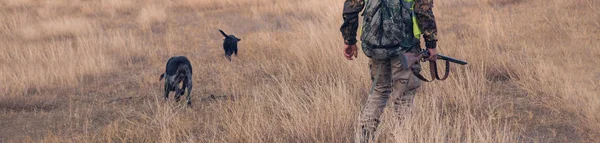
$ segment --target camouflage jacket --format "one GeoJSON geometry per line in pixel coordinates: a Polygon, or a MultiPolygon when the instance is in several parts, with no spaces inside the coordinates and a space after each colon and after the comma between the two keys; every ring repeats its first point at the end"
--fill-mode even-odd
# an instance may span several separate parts
{"type": "MultiPolygon", "coordinates": [[[[436,48],[437,36],[436,38],[437,32],[436,23],[432,9],[433,5],[433,0],[415,0],[414,10],[416,19],[423,34],[425,42],[427,48],[436,48]]],[[[359,14],[365,7],[365,0],[346,0],[344,4],[343,14],[343,18],[344,22],[341,27],[341,31],[344,39],[345,44],[352,45],[357,42],[356,38],[357,34],[359,14]]],[[[400,34],[407,34],[405,33],[397,33],[400,34]]],[[[368,9],[364,11],[370,11],[368,9]]],[[[364,40],[363,43],[364,46],[364,40]]]]}

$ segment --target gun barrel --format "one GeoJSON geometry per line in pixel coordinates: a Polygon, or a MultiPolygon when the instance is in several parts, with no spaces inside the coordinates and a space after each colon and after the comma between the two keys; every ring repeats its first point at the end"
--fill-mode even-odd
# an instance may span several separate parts
{"type": "Polygon", "coordinates": [[[438,59],[440,59],[455,63],[462,65],[464,65],[469,64],[465,61],[464,61],[452,58],[452,57],[445,56],[440,54],[437,55],[438,59]]]}
{"type": "MultiPolygon", "coordinates": [[[[437,59],[440,59],[445,60],[450,62],[455,63],[462,65],[464,65],[469,64],[465,61],[459,60],[454,58],[439,54],[437,54],[437,59]]],[[[423,50],[423,53],[424,57],[429,57],[430,53],[426,50],[423,50]]]]}

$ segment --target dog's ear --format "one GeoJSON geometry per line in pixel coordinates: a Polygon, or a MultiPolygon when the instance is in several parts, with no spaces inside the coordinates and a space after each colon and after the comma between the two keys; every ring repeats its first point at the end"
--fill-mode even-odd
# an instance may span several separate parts
{"type": "Polygon", "coordinates": [[[161,81],[164,77],[164,73],[160,75],[160,77],[159,81],[161,81]]]}
{"type": "Polygon", "coordinates": [[[230,35],[230,37],[237,41],[241,41],[242,39],[239,38],[234,35],[230,35]]]}
{"type": "Polygon", "coordinates": [[[229,37],[228,36],[225,32],[220,29],[219,28],[219,32],[225,37],[229,37]]]}

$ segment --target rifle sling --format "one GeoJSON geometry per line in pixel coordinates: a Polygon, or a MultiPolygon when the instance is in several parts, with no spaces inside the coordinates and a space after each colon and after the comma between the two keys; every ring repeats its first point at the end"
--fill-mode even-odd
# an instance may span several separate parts
{"type": "Polygon", "coordinates": [[[436,79],[443,81],[447,79],[449,75],[450,69],[450,62],[446,60],[445,61],[446,64],[445,69],[445,73],[443,77],[441,79],[437,71],[437,62],[433,61],[431,61],[429,62],[430,66],[430,73],[432,78],[433,79],[429,80],[419,73],[418,71],[414,70],[413,69],[413,74],[418,78],[423,81],[427,82],[431,82],[435,80],[436,79]]]}

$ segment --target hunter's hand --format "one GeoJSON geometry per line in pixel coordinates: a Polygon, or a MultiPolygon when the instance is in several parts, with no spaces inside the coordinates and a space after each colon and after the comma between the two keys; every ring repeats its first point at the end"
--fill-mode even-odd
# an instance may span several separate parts
{"type": "Polygon", "coordinates": [[[427,49],[430,55],[427,60],[432,61],[436,61],[437,57],[437,53],[438,54],[436,49],[427,49]]]}
{"type": "Polygon", "coordinates": [[[356,44],[352,45],[345,45],[344,48],[344,56],[345,56],[347,60],[353,60],[353,56],[355,58],[357,58],[357,48],[356,44]]]}

